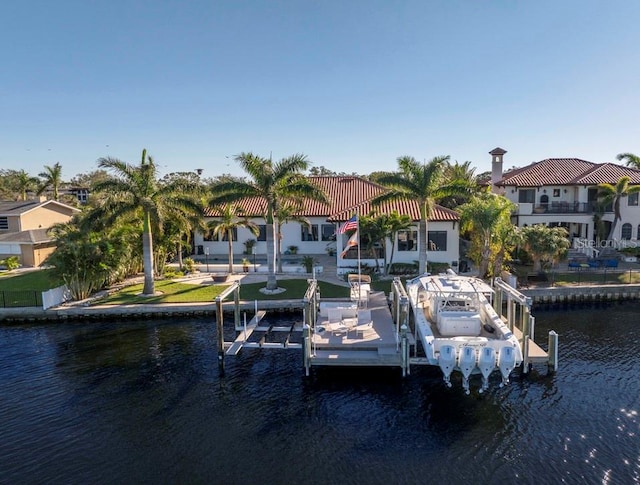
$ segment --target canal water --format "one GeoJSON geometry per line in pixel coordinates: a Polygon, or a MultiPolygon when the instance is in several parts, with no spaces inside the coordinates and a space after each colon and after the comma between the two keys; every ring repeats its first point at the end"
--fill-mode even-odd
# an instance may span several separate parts
{"type": "Polygon", "coordinates": [[[398,370],[372,369],[312,369],[312,377],[304,378],[300,351],[243,351],[239,357],[228,358],[226,378],[218,378],[214,324],[208,319],[124,322],[96,322],[0,326],[0,484],[85,483],[364,484],[416,483],[625,484],[640,483],[640,303],[626,303],[597,307],[536,310],[538,341],[546,346],[546,333],[553,328],[560,334],[560,370],[549,377],[544,367],[535,368],[527,378],[516,374],[507,388],[499,388],[497,375],[488,394],[477,394],[478,382],[473,382],[471,396],[464,395],[458,381],[451,390],[444,387],[438,370],[413,366],[411,376],[402,379],[398,370]]]}

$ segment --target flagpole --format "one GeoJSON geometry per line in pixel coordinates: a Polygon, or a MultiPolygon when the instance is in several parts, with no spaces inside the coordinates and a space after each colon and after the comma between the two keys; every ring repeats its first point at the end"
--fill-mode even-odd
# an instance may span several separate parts
{"type": "Polygon", "coordinates": [[[358,246],[358,307],[360,307],[361,299],[361,288],[362,284],[361,277],[361,246],[360,241],[361,235],[359,231],[359,207],[356,207],[356,222],[357,226],[356,230],[358,235],[358,242],[357,240],[358,246]]]}

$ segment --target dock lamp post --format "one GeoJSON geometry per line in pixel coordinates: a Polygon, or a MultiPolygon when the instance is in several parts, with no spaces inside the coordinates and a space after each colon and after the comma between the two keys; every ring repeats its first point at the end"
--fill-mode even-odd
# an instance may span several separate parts
{"type": "Polygon", "coordinates": [[[255,247],[252,247],[253,264],[254,270],[254,274],[256,271],[256,260],[255,247]]]}
{"type": "Polygon", "coordinates": [[[208,274],[209,270],[208,259],[209,253],[209,249],[210,248],[206,247],[204,249],[206,265],[206,271],[208,274]]]}

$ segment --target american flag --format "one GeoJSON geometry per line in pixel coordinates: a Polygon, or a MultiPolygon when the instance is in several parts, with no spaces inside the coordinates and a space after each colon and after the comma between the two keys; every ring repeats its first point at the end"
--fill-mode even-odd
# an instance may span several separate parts
{"type": "Polygon", "coordinates": [[[346,243],[345,248],[341,254],[341,258],[344,258],[349,250],[353,247],[358,245],[359,238],[358,234],[358,230],[348,239],[347,244],[346,243]]]}
{"type": "Polygon", "coordinates": [[[343,234],[348,231],[350,230],[357,229],[358,227],[358,220],[357,215],[353,215],[347,222],[342,225],[338,232],[339,234],[343,234]]]}

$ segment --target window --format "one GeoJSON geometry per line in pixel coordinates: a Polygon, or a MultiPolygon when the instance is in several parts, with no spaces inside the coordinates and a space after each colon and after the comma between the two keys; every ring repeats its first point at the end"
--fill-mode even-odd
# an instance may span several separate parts
{"type": "Polygon", "coordinates": [[[447,231],[429,231],[428,234],[429,243],[428,247],[428,251],[447,251],[447,231]]]}
{"type": "Polygon", "coordinates": [[[417,230],[411,230],[409,231],[399,231],[397,236],[398,240],[398,251],[413,251],[417,250],[417,230]]]}
{"type": "Polygon", "coordinates": [[[334,241],[336,240],[335,229],[334,225],[332,224],[322,224],[321,227],[321,231],[322,241],[334,241]]]}
{"type": "Polygon", "coordinates": [[[0,217],[0,230],[9,230],[8,219],[6,216],[4,217],[0,217]]]}
{"type": "Polygon", "coordinates": [[[267,238],[266,233],[266,225],[258,225],[259,231],[259,233],[257,237],[257,241],[266,241],[267,238]]]}
{"type": "Polygon", "coordinates": [[[637,234],[636,239],[639,240],[640,240],[640,223],[637,228],[637,234]]]}
{"type": "Polygon", "coordinates": [[[621,236],[622,240],[630,240],[632,236],[632,227],[630,223],[626,223],[622,225],[621,236]]]}
{"type": "Polygon", "coordinates": [[[518,193],[518,202],[521,203],[534,203],[535,201],[535,189],[520,189],[518,193]]]}
{"type": "Polygon", "coordinates": [[[307,226],[306,224],[301,224],[301,241],[318,241],[318,226],[316,225],[307,226]]]}
{"type": "Polygon", "coordinates": [[[633,193],[628,195],[628,206],[638,206],[639,197],[639,193],[633,193]]]}
{"type": "Polygon", "coordinates": [[[560,197],[560,189],[553,189],[553,197],[560,197]]]}

